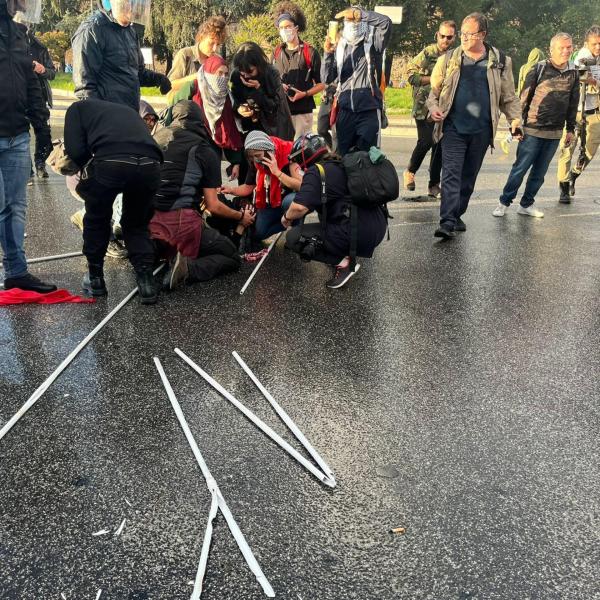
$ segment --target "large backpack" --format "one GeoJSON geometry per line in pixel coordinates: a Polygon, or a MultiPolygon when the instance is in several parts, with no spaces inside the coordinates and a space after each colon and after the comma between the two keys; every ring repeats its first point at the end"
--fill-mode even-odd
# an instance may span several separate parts
{"type": "MultiPolygon", "coordinates": [[[[355,151],[347,154],[340,160],[347,177],[347,184],[350,194],[350,227],[351,231],[349,252],[351,270],[355,269],[358,243],[358,207],[371,208],[382,207],[387,220],[391,218],[387,209],[387,203],[395,200],[399,197],[400,191],[399,179],[395,167],[383,154],[376,163],[372,163],[369,152],[364,151],[355,151]]],[[[323,165],[317,162],[316,166],[321,182],[322,221],[323,230],[325,230],[327,214],[327,195],[325,173],[323,165]]]]}

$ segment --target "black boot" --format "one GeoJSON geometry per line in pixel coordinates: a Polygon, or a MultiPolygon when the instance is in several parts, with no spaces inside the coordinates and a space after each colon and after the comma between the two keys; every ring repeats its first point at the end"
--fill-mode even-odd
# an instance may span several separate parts
{"type": "Polygon", "coordinates": [[[571,198],[569,193],[570,189],[570,182],[569,181],[565,182],[560,182],[559,184],[560,188],[560,192],[559,203],[567,204],[571,203],[571,198]]]}
{"type": "Polygon", "coordinates": [[[136,278],[138,285],[138,291],[140,298],[141,304],[156,304],[158,297],[158,288],[151,270],[145,270],[143,271],[136,271],[136,278]]]}
{"type": "Polygon", "coordinates": [[[94,297],[101,297],[107,295],[107,290],[104,279],[103,275],[95,274],[91,274],[87,272],[83,279],[82,286],[83,289],[94,297]]]}
{"type": "Polygon", "coordinates": [[[46,168],[44,163],[38,163],[36,166],[36,174],[38,178],[49,178],[49,174],[47,173],[46,168]]]}
{"type": "Polygon", "coordinates": [[[53,285],[43,282],[29,273],[17,278],[6,278],[4,281],[4,289],[7,290],[14,288],[23,290],[32,291],[44,294],[56,291],[57,287],[53,285]]]}
{"type": "Polygon", "coordinates": [[[575,182],[578,177],[579,177],[580,173],[576,173],[572,171],[570,172],[569,187],[569,195],[572,197],[576,196],[575,195],[575,182]]]}

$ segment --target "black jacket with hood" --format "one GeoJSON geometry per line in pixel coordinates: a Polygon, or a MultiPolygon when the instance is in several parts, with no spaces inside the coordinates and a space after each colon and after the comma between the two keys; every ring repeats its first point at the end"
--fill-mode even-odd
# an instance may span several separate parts
{"type": "Polygon", "coordinates": [[[73,77],[75,85],[75,94],[79,99],[92,98],[125,104],[138,111],[140,98],[140,86],[159,86],[166,80],[166,76],[145,68],[137,34],[132,24],[124,28],[109,15],[101,11],[96,11],[81,24],[72,38],[73,54],[73,77]]]}
{"type": "Polygon", "coordinates": [[[157,132],[154,138],[163,151],[165,160],[161,168],[161,185],[154,198],[155,210],[167,211],[185,208],[199,208],[203,197],[203,188],[215,188],[221,186],[221,170],[220,161],[209,141],[200,107],[194,101],[179,101],[173,107],[171,124],[157,132]]]}
{"type": "Polygon", "coordinates": [[[33,70],[28,48],[27,33],[25,26],[13,22],[6,9],[6,4],[0,4],[0,138],[7,137],[12,138],[28,131],[31,123],[38,127],[43,125],[42,116],[45,110],[41,89],[36,75],[33,70]]]}
{"type": "Polygon", "coordinates": [[[49,82],[55,78],[56,72],[53,62],[46,46],[32,33],[28,31],[28,39],[31,58],[45,67],[45,72],[40,75],[36,75],[40,83],[42,90],[42,94],[49,107],[53,106],[52,90],[49,82]]]}

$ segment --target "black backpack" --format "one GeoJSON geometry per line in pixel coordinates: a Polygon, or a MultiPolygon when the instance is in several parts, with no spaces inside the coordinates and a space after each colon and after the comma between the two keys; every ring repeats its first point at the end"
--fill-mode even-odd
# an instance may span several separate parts
{"type": "MultiPolygon", "coordinates": [[[[376,163],[372,163],[368,151],[355,151],[347,154],[340,160],[347,177],[347,183],[350,194],[350,221],[351,233],[349,254],[353,271],[356,263],[358,240],[358,207],[373,208],[382,207],[387,220],[391,218],[387,209],[387,203],[395,200],[399,197],[400,191],[399,179],[395,168],[391,161],[384,156],[376,163]]],[[[326,227],[327,209],[327,196],[324,167],[318,162],[316,166],[321,180],[322,219],[323,231],[326,227]]]]}

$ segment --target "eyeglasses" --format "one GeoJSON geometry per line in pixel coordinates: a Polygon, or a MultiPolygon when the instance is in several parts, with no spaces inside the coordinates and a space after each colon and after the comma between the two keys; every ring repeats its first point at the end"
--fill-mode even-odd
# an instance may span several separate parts
{"type": "Polygon", "coordinates": [[[443,35],[445,34],[438,33],[438,37],[442,39],[450,40],[454,39],[455,35],[456,34],[447,35],[443,35]]]}
{"type": "Polygon", "coordinates": [[[482,32],[480,29],[479,31],[472,33],[460,31],[460,37],[464,39],[471,39],[476,37],[482,32]]]}

